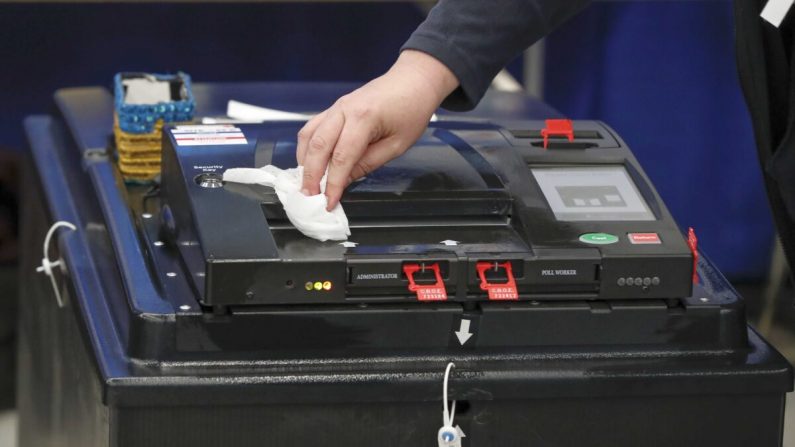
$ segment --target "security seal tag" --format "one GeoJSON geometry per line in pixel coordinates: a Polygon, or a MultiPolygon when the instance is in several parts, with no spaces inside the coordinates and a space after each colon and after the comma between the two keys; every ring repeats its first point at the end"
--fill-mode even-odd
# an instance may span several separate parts
{"type": "Polygon", "coordinates": [[[438,436],[438,447],[462,447],[461,437],[456,427],[445,425],[439,429],[438,436]]]}

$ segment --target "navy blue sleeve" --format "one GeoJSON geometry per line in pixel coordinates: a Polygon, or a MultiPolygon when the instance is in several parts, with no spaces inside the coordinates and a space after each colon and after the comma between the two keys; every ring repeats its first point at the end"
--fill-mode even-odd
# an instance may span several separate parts
{"type": "Polygon", "coordinates": [[[411,49],[427,53],[439,60],[455,74],[461,85],[441,105],[449,110],[467,110],[473,108],[482,97],[496,74],[516,56],[585,6],[589,0],[440,0],[423,22],[400,50],[411,49]]]}

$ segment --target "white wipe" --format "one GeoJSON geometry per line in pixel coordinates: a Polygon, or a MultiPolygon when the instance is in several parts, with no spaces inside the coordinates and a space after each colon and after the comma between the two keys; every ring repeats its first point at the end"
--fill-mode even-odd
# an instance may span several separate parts
{"type": "Polygon", "coordinates": [[[283,170],[272,165],[268,165],[258,169],[252,168],[234,168],[226,170],[223,175],[223,180],[229,182],[264,185],[274,188],[290,222],[302,233],[307,236],[321,241],[334,240],[346,240],[350,233],[348,220],[341,205],[337,204],[330,212],[326,210],[328,200],[324,194],[326,183],[326,175],[320,181],[321,193],[313,196],[306,196],[300,191],[302,183],[303,167],[283,170]]]}
{"type": "Polygon", "coordinates": [[[768,0],[768,1],[760,15],[764,19],[776,27],[779,27],[782,22],[793,5],[793,0],[768,0]]]}

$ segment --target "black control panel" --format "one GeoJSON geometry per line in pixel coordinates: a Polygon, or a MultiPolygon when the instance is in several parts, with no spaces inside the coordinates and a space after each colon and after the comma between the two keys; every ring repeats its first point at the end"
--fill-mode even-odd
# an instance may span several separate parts
{"type": "Polygon", "coordinates": [[[437,121],[406,154],[350,186],[341,200],[351,225],[350,240],[320,242],[304,236],[289,223],[273,189],[263,186],[225,183],[220,180],[225,169],[236,167],[295,167],[295,135],[302,123],[287,122],[219,128],[197,126],[166,130],[163,151],[163,206],[160,214],[164,236],[178,251],[200,302],[207,305],[320,304],[398,302],[493,301],[673,298],[690,296],[693,279],[693,251],[630,150],[608,125],[590,121],[558,122],[570,133],[550,132],[549,122],[474,123],[437,121]],[[200,138],[186,138],[185,134],[200,133],[200,138]]]}

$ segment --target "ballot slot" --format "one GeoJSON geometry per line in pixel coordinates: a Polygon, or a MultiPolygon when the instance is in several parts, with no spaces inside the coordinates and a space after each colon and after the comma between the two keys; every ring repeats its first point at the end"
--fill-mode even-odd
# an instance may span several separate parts
{"type": "MultiPolygon", "coordinates": [[[[528,130],[516,129],[508,130],[512,136],[518,139],[542,139],[541,129],[528,130]]],[[[593,130],[574,130],[574,140],[580,139],[599,140],[603,139],[602,135],[599,131],[593,130]]],[[[550,140],[561,140],[567,138],[560,135],[549,135],[550,140]]]]}
{"type": "MultiPolygon", "coordinates": [[[[596,149],[615,148],[620,145],[611,134],[604,129],[589,128],[577,128],[583,125],[575,121],[575,128],[572,133],[573,139],[569,140],[568,135],[553,133],[547,135],[547,150],[575,150],[596,149]]],[[[544,149],[544,137],[542,133],[541,127],[532,127],[530,128],[514,128],[505,130],[503,134],[511,143],[514,146],[520,146],[544,149]]],[[[539,123],[538,126],[543,126],[543,123],[539,123]]]]}

